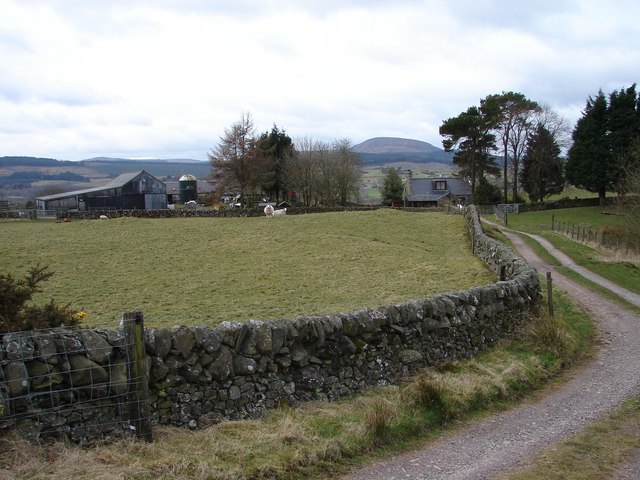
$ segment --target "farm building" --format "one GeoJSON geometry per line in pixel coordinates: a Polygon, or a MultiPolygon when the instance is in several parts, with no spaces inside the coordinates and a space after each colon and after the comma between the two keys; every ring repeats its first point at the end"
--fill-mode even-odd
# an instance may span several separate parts
{"type": "Polygon", "coordinates": [[[461,178],[445,177],[413,179],[411,171],[406,173],[406,179],[403,196],[404,205],[408,207],[435,207],[447,205],[467,205],[472,203],[471,187],[467,181],[461,178]]]}
{"type": "Polygon", "coordinates": [[[40,197],[36,198],[38,210],[119,210],[144,209],[149,210],[166,208],[166,188],[164,183],[143,170],[139,171],[121,174],[104,186],[82,190],[40,197]]]}
{"type": "Polygon", "coordinates": [[[180,177],[179,181],[171,180],[165,180],[167,199],[168,203],[173,203],[177,202],[186,203],[186,201],[193,200],[200,202],[204,202],[205,196],[215,191],[216,183],[206,180],[198,180],[194,175],[186,174],[180,177]]]}

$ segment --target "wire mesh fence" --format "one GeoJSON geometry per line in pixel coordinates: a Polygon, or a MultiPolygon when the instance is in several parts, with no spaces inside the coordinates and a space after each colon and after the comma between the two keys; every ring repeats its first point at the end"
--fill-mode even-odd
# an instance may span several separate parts
{"type": "Polygon", "coordinates": [[[640,243],[628,238],[628,236],[623,229],[609,228],[594,229],[590,224],[574,224],[558,220],[552,218],[552,230],[565,235],[575,241],[601,249],[607,250],[624,257],[637,257],[640,253],[640,243]]]}
{"type": "Polygon", "coordinates": [[[133,434],[146,440],[151,440],[150,421],[146,395],[147,383],[144,361],[143,322],[140,312],[125,315],[119,329],[54,329],[6,333],[0,338],[0,433],[12,431],[29,440],[66,439],[82,444],[133,434]]]}

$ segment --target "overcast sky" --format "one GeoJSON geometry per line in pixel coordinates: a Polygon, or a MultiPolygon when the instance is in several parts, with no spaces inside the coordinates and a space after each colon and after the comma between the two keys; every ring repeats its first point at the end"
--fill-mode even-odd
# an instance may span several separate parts
{"type": "Polygon", "coordinates": [[[251,113],[258,132],[268,131],[274,123],[294,138],[306,136],[326,140],[349,137],[355,144],[377,135],[420,139],[442,147],[438,130],[443,120],[457,115],[490,94],[513,90],[552,107],[575,124],[589,96],[630,86],[640,78],[640,3],[636,0],[493,0],[311,0],[0,0],[0,155],[39,156],[73,160],[102,156],[137,158],[191,158],[203,160],[225,131],[245,113],[251,113]]]}

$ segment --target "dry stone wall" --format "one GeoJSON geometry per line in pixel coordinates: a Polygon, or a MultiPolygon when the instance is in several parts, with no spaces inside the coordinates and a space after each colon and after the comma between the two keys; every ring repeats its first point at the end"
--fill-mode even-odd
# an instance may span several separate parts
{"type": "Polygon", "coordinates": [[[186,425],[195,428],[227,418],[233,419],[259,416],[265,410],[283,403],[294,405],[310,400],[334,400],[368,387],[392,384],[424,367],[472,357],[512,331],[522,320],[524,313],[538,308],[541,299],[537,272],[513,252],[483,233],[476,210],[471,206],[466,215],[474,250],[497,274],[502,273],[507,280],[463,291],[436,295],[426,299],[344,313],[306,317],[274,322],[251,320],[245,323],[223,323],[217,327],[179,327],[147,331],[147,350],[150,360],[150,379],[152,410],[159,423],[186,425]]]}
{"type": "MultiPolygon", "coordinates": [[[[198,428],[223,420],[256,417],[268,409],[283,404],[295,405],[308,400],[333,400],[356,393],[366,387],[393,384],[426,366],[433,366],[473,356],[514,330],[526,313],[539,307],[540,291],[537,272],[513,252],[483,234],[475,207],[469,207],[465,214],[474,252],[505,280],[494,284],[402,303],[357,311],[274,321],[249,320],[243,323],[223,323],[215,327],[181,326],[145,330],[150,410],[154,422],[198,428]]],[[[63,333],[75,342],[72,356],[60,350],[63,340],[54,338],[48,344],[31,336],[3,338],[0,354],[0,400],[9,411],[13,394],[42,390],[51,391],[61,387],[69,398],[71,386],[79,383],[84,394],[115,394],[115,405],[124,398],[121,338],[116,332],[97,331],[89,334],[63,333]],[[76,357],[84,357],[90,371],[89,378],[98,379],[97,385],[74,379],[76,357]],[[20,367],[20,357],[26,362],[20,367]]],[[[84,422],[80,415],[69,413],[67,417],[53,416],[51,420],[65,425],[71,430],[84,422]]]]}

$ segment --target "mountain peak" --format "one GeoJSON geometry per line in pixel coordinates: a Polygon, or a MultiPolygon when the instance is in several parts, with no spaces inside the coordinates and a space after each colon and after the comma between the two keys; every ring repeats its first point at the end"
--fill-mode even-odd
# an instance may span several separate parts
{"type": "Polygon", "coordinates": [[[428,153],[441,152],[443,150],[426,142],[417,140],[393,137],[374,137],[354,146],[353,151],[360,153],[428,153]]]}

